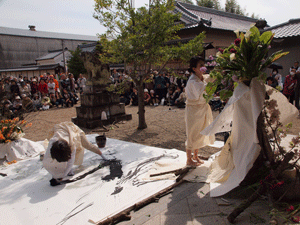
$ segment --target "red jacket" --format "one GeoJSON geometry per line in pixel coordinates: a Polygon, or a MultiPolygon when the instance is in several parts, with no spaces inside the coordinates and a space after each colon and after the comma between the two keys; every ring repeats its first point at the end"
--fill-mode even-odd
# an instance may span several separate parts
{"type": "Polygon", "coordinates": [[[287,75],[285,80],[284,85],[283,94],[287,96],[292,96],[294,93],[295,88],[297,81],[295,77],[294,78],[290,75],[287,75]]]}
{"type": "Polygon", "coordinates": [[[47,94],[48,92],[48,87],[46,83],[45,82],[42,86],[41,82],[38,87],[38,90],[39,92],[47,94]]]}

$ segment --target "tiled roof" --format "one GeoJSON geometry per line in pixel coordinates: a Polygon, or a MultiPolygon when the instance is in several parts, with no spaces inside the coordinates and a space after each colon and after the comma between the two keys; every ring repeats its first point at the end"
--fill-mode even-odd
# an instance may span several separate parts
{"type": "Polygon", "coordinates": [[[0,34],[7,35],[19,36],[34,37],[46,38],[61,39],[75,40],[90,41],[98,41],[98,39],[96,36],[80,35],[75,34],[59,33],[52,32],[38,31],[34,31],[30,30],[13,28],[3,27],[0,26],[0,34]]]}
{"type": "Polygon", "coordinates": [[[59,64],[52,64],[50,65],[37,65],[25,66],[14,68],[12,68],[0,69],[0,72],[12,72],[25,71],[29,71],[46,70],[54,69],[62,66],[59,64]]]}
{"type": "Polygon", "coordinates": [[[97,43],[92,43],[88,44],[78,45],[78,48],[83,52],[87,52],[94,53],[96,49],[97,43]]]}
{"type": "Polygon", "coordinates": [[[36,61],[41,60],[53,59],[54,58],[60,55],[61,53],[62,55],[62,50],[58,51],[52,52],[48,54],[43,56],[36,59],[36,61]]]}
{"type": "Polygon", "coordinates": [[[300,18],[298,19],[292,19],[285,23],[280,24],[269,28],[268,30],[270,30],[275,34],[274,38],[280,38],[291,37],[300,36],[300,18]]]}
{"type": "Polygon", "coordinates": [[[234,31],[235,30],[246,31],[250,28],[251,24],[256,23],[257,19],[226,12],[209,8],[197,6],[192,4],[177,2],[174,12],[178,12],[182,14],[181,21],[185,23],[185,29],[196,27],[201,25],[207,27],[215,29],[228,30],[234,31]],[[211,20],[211,26],[210,26],[209,22],[211,20]],[[201,18],[203,22],[201,22],[201,18]]]}

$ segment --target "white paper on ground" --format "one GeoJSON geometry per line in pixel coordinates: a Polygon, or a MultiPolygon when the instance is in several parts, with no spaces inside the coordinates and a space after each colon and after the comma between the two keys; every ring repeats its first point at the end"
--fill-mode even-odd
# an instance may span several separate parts
{"type": "MultiPolygon", "coordinates": [[[[67,220],[65,224],[90,224],[88,220],[97,221],[103,220],[123,210],[173,184],[175,181],[170,179],[162,180],[158,180],[147,182],[144,176],[154,164],[154,161],[141,166],[135,175],[134,172],[139,164],[145,162],[154,157],[160,158],[158,162],[162,163],[171,161],[176,165],[181,165],[185,164],[186,158],[185,152],[173,149],[172,150],[146,146],[112,139],[107,139],[106,147],[102,149],[104,156],[109,159],[116,158],[122,161],[122,165],[123,175],[121,179],[117,178],[108,182],[102,180],[101,178],[109,174],[109,168],[105,167],[88,176],[81,180],[68,184],[51,187],[49,183],[51,176],[42,166],[42,164],[38,157],[27,159],[5,167],[5,166],[0,167],[1,172],[9,175],[6,177],[0,177],[0,187],[1,191],[0,202],[0,213],[1,223],[6,225],[13,224],[38,224],[57,224],[64,221],[67,214],[71,215],[79,211],[79,213],[67,220]],[[113,195],[114,192],[121,191],[113,195]],[[130,178],[130,174],[134,176],[130,178]]],[[[92,169],[99,165],[102,157],[86,150],[83,163],[80,167],[75,167],[75,177],[92,169]]],[[[87,135],[88,139],[94,144],[96,135],[87,135]]]]}

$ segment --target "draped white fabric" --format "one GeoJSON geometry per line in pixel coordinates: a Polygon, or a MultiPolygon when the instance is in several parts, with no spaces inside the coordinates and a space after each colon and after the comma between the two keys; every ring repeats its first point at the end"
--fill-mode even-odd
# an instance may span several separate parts
{"type": "MultiPolygon", "coordinates": [[[[206,163],[201,167],[206,167],[208,172],[206,177],[196,181],[202,182],[209,182],[211,189],[210,196],[214,197],[223,195],[238,186],[248,173],[260,152],[260,147],[258,143],[256,130],[258,117],[263,107],[265,96],[265,91],[271,89],[270,87],[266,87],[262,82],[257,79],[253,79],[249,87],[241,83],[236,88],[233,95],[220,115],[215,119],[213,123],[201,133],[205,135],[211,135],[219,132],[230,131],[231,129],[231,136],[219,155],[212,163],[206,163]]],[[[286,98],[279,92],[274,91],[270,98],[277,100],[279,110],[283,113],[281,113],[280,121],[284,124],[291,121],[289,120],[298,115],[298,110],[288,102],[286,98]]],[[[200,170],[198,168],[192,172],[184,179],[191,181],[195,181],[193,178],[197,176],[200,170]]]]}

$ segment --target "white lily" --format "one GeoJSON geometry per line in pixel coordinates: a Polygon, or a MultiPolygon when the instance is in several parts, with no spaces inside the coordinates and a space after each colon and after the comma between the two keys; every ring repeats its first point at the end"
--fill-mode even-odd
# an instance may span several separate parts
{"type": "Polygon", "coordinates": [[[239,30],[235,30],[234,33],[236,34],[237,38],[240,38],[240,31],[239,30]]]}
{"type": "Polygon", "coordinates": [[[221,57],[222,53],[220,51],[216,53],[216,57],[221,57]]]}
{"type": "Polygon", "coordinates": [[[230,61],[234,61],[232,60],[236,59],[236,57],[235,53],[232,53],[230,56],[230,61]]]}
{"type": "Polygon", "coordinates": [[[248,30],[245,35],[246,40],[249,40],[250,39],[250,35],[253,33],[249,30],[248,30]]]}

